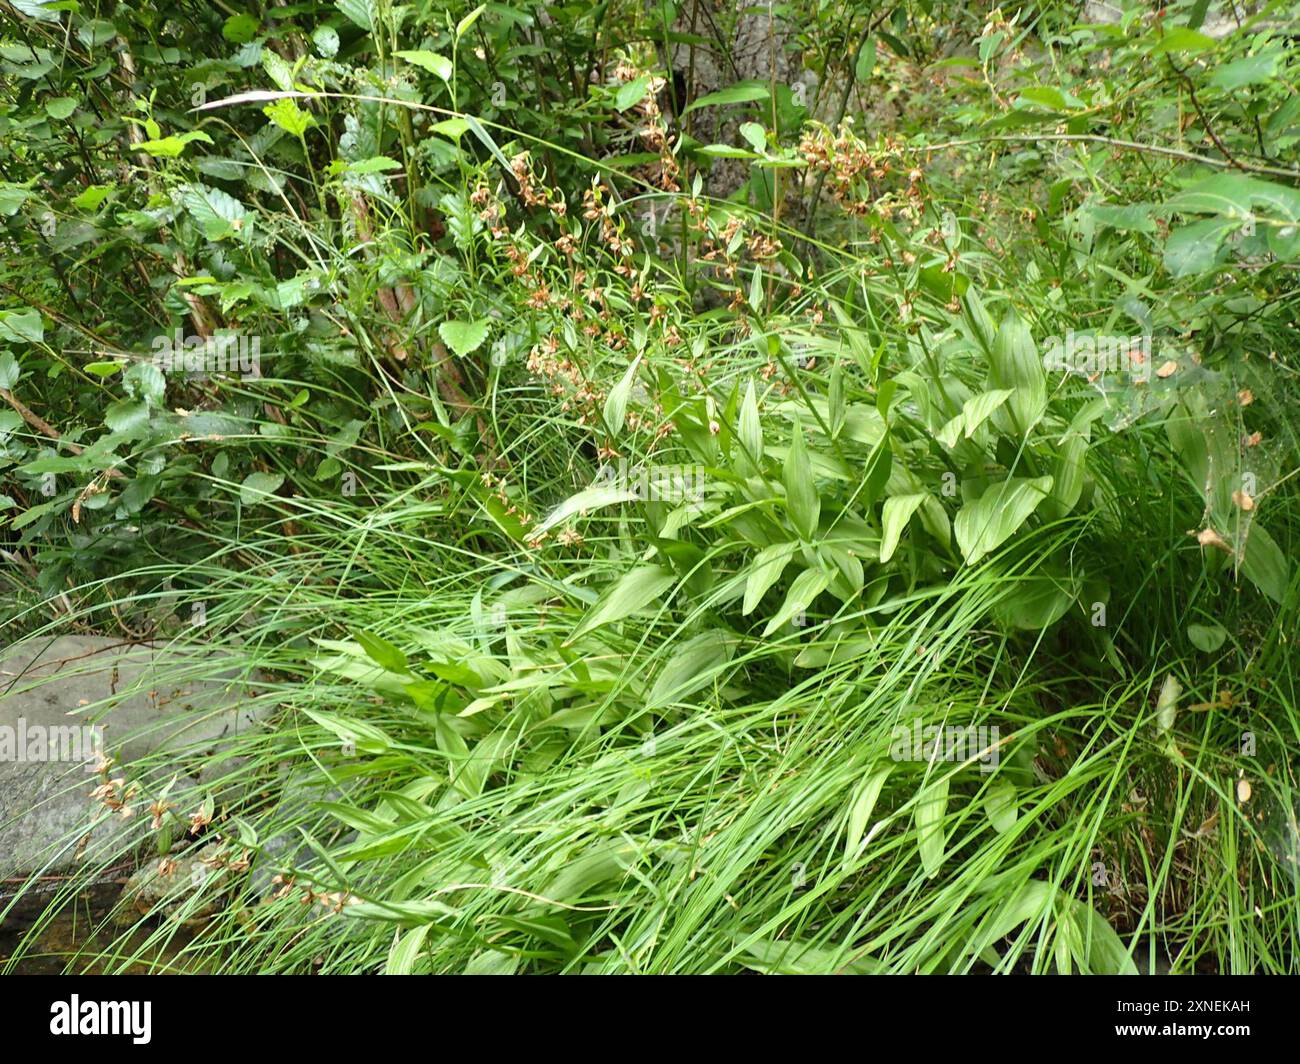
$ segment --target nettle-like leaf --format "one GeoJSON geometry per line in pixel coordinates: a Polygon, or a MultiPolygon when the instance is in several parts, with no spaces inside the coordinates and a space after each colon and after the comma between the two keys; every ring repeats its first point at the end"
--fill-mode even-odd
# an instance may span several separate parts
{"type": "MultiPolygon", "coordinates": [[[[0,352],[0,389],[12,390],[20,378],[21,368],[15,357],[9,352],[0,352]]],[[[13,412],[7,410],[2,412],[12,417],[18,417],[13,412]]]]}
{"type": "Polygon", "coordinates": [[[40,343],[44,341],[44,328],[41,313],[33,308],[24,308],[20,310],[0,311],[0,341],[11,341],[25,344],[40,343]]]}
{"type": "Polygon", "coordinates": [[[315,120],[310,114],[299,107],[295,99],[289,98],[280,98],[262,108],[264,113],[276,126],[293,136],[300,138],[315,124],[315,120]]]}
{"type": "Polygon", "coordinates": [[[355,25],[366,31],[374,30],[377,11],[377,0],[336,0],[335,7],[355,25]]]}
{"type": "Polygon", "coordinates": [[[196,182],[182,186],[177,193],[179,202],[200,227],[207,239],[217,241],[244,230],[248,215],[247,208],[237,199],[220,189],[196,182]]]}
{"type": "Polygon", "coordinates": [[[488,321],[484,320],[473,321],[447,320],[438,325],[438,333],[444,343],[458,356],[466,356],[480,347],[487,338],[489,327],[488,321]]]}

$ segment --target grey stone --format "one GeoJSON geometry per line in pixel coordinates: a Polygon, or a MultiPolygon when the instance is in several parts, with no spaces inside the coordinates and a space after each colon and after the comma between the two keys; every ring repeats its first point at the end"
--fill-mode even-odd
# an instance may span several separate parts
{"type": "Polygon", "coordinates": [[[0,914],[19,881],[34,873],[52,876],[86,864],[123,857],[140,835],[154,791],[175,777],[168,798],[173,804],[236,767],[233,757],[210,759],[203,777],[186,755],[222,751],[236,735],[255,726],[266,711],[265,700],[252,700],[257,680],[201,648],[132,644],[98,636],[63,636],[55,638],[31,639],[0,652],[0,882],[0,914]],[[93,769],[102,752],[115,758],[114,776],[142,782],[131,818],[123,818],[89,796],[102,779],[93,769]]]}

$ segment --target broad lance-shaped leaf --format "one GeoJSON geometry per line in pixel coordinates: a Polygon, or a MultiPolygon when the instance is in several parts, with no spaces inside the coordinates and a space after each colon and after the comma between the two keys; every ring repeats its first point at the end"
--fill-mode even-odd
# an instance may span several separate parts
{"type": "Polygon", "coordinates": [[[408,62],[434,74],[445,81],[450,81],[453,73],[453,65],[449,59],[439,54],[430,51],[418,50],[398,50],[395,55],[408,62]]]}
{"type": "Polygon", "coordinates": [[[798,546],[793,543],[769,545],[756,555],[750,567],[746,581],[742,611],[742,615],[748,615],[756,606],[768,589],[779,579],[798,546]]]}
{"type": "Polygon", "coordinates": [[[241,503],[245,506],[251,506],[261,503],[268,502],[283,483],[285,478],[282,474],[275,474],[264,472],[255,472],[246,476],[240,487],[240,495],[241,503]]]}
{"type": "Polygon", "coordinates": [[[763,435],[757,402],[755,385],[752,379],[748,383],[739,416],[739,440],[745,453],[745,466],[757,474],[763,455],[763,435]]]}
{"type": "Polygon", "coordinates": [[[536,538],[575,514],[637,499],[637,490],[614,483],[597,484],[577,493],[566,500],[547,516],[541,524],[530,530],[530,536],[536,538]]]}
{"type": "Polygon", "coordinates": [[[600,626],[620,620],[645,607],[673,585],[676,578],[671,571],[655,565],[642,565],[629,571],[601,598],[581,622],[566,642],[567,646],[583,635],[600,626]]]}
{"type": "Polygon", "coordinates": [[[611,435],[616,436],[621,432],[625,417],[626,407],[641,359],[639,354],[630,365],[620,381],[611,390],[603,407],[603,415],[606,426],[611,435]]]}
{"type": "Polygon", "coordinates": [[[728,662],[735,650],[736,640],[722,630],[710,630],[694,637],[679,648],[664,666],[646,700],[645,709],[654,709],[674,701],[680,702],[712,682],[719,668],[728,662]]]}
{"type": "Polygon", "coordinates": [[[1014,784],[1008,781],[1002,781],[992,785],[986,793],[984,800],[984,809],[995,831],[1002,835],[1013,828],[1018,818],[1017,792],[1014,784]]]}
{"type": "Polygon", "coordinates": [[[388,956],[384,974],[397,975],[407,975],[412,973],[422,950],[423,943],[433,924],[426,924],[409,930],[395,939],[388,956]]]}
{"type": "Polygon", "coordinates": [[[882,514],[882,536],[879,559],[882,564],[889,561],[897,548],[902,533],[911,517],[927,498],[925,493],[892,496],[885,501],[882,514]]]}
{"type": "Polygon", "coordinates": [[[812,541],[817,529],[820,513],[820,499],[817,493],[808,456],[805,447],[801,425],[796,422],[791,444],[785,461],[783,478],[786,491],[786,505],[792,523],[804,541],[812,541]]]}
{"type": "Polygon", "coordinates": [[[740,83],[704,96],[694,101],[684,110],[683,114],[706,107],[749,102],[770,98],[771,90],[768,85],[755,82],[740,83]]]}
{"type": "Polygon", "coordinates": [[[798,613],[804,610],[830,585],[831,576],[822,569],[807,569],[795,579],[780,610],[770,619],[762,634],[766,637],[786,623],[798,613]]]}
{"type": "Polygon", "coordinates": [[[893,769],[893,764],[888,764],[873,772],[860,784],[850,804],[843,863],[846,867],[858,856],[867,823],[877,803],[884,785],[893,769]]]}
{"type": "Polygon", "coordinates": [[[964,505],[955,518],[954,529],[959,548],[968,564],[974,564],[999,547],[1019,529],[1047,495],[1054,483],[1051,475],[1037,478],[1013,478],[990,486],[979,499],[964,505]]]}
{"type": "Polygon", "coordinates": [[[918,797],[915,812],[915,823],[920,860],[927,877],[933,877],[939,870],[944,859],[946,842],[943,827],[943,823],[947,807],[949,784],[946,776],[936,776],[923,790],[918,797]]]}
{"type": "Polygon", "coordinates": [[[1015,313],[1009,313],[999,328],[990,352],[990,371],[988,381],[995,389],[1011,389],[1013,393],[1005,405],[993,414],[994,425],[1003,431],[1022,434],[1030,430],[1043,415],[1047,402],[1046,379],[1041,357],[1028,327],[1015,313]]]}
{"type": "Polygon", "coordinates": [[[1014,389],[1005,388],[984,392],[972,397],[964,402],[962,411],[943,426],[935,435],[947,448],[952,449],[961,438],[970,439],[984,422],[1009,398],[1014,394],[1014,389]]]}
{"type": "Polygon", "coordinates": [[[1264,528],[1256,521],[1251,524],[1242,556],[1241,571],[1260,591],[1279,604],[1284,602],[1290,582],[1290,564],[1285,554],[1264,528]]]}

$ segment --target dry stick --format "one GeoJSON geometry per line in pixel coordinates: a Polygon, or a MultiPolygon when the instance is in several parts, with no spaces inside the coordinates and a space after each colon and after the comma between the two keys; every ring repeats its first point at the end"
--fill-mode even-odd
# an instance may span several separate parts
{"type": "Polygon", "coordinates": [[[1240,168],[1247,171],[1278,176],[1300,181],[1300,171],[1236,161],[1231,162],[1201,155],[1183,150],[1107,137],[1099,134],[1053,134],[1044,133],[1033,135],[1001,135],[944,142],[934,145],[912,147],[908,150],[930,153],[950,148],[976,145],[993,142],[1020,143],[1034,143],[1049,141],[1097,143],[1119,149],[1131,150],[1169,157],[1222,169],[1240,168]]]}

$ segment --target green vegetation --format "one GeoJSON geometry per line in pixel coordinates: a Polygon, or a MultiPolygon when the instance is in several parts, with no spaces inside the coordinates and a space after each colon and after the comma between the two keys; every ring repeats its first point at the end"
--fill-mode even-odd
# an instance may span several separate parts
{"type": "MultiPolygon", "coordinates": [[[[1094,25],[1074,3],[788,3],[775,10],[625,2],[126,4],[8,0],[0,40],[0,557],[0,619],[9,642],[84,631],[169,644],[201,673],[238,665],[268,720],[229,749],[192,751],[208,784],[201,804],[171,805],[147,762],[103,766],[102,816],[132,809],[131,861],[170,864],[200,849],[221,876],[65,958],[69,968],[127,969],[169,944],[167,967],[269,972],[680,972],[1291,971],[1296,970],[1300,655],[1297,266],[1300,262],[1300,54],[1287,0],[1239,9],[1183,0],[1094,25]],[[931,750],[932,728],[976,742],[931,750]]],[[[48,904],[49,919],[98,874],[86,867],[48,904]]]]}

